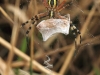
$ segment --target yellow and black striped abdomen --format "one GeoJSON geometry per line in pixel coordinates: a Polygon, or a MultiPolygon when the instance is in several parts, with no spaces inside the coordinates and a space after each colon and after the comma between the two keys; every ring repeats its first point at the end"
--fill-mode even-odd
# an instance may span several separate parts
{"type": "Polygon", "coordinates": [[[56,8],[58,2],[57,1],[59,0],[48,0],[49,6],[52,8],[56,8]]]}
{"type": "Polygon", "coordinates": [[[49,18],[54,18],[55,15],[54,11],[49,11],[49,18]]]}

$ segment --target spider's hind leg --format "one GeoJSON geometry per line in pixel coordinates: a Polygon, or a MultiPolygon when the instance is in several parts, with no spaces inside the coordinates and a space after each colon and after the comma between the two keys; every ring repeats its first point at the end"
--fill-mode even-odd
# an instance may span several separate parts
{"type": "Polygon", "coordinates": [[[71,23],[71,26],[70,24],[71,28],[70,26],[72,32],[75,38],[75,50],[77,47],[76,37],[77,33],[80,35],[80,45],[81,43],[81,35],[80,31],[76,28],[76,26],[71,23]]]}

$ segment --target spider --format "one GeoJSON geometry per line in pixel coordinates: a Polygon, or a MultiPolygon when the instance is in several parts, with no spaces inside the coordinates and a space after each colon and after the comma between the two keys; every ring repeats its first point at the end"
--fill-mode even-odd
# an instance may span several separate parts
{"type": "MultiPolygon", "coordinates": [[[[34,16],[30,19],[24,23],[22,23],[21,27],[22,25],[22,27],[31,22],[32,23],[26,32],[26,36],[28,34],[34,24],[36,25],[38,20],[39,20],[47,16],[50,18],[48,19],[52,18],[56,19],[55,18],[63,19],[64,18],[65,20],[64,16],[62,17],[59,12],[66,7],[64,5],[67,0],[63,0],[62,3],[59,3],[60,0],[42,0],[44,5],[47,10],[46,12],[38,14],[34,16]]],[[[76,28],[76,26],[71,23],[73,22],[70,22],[70,29],[72,32],[75,38],[75,48],[76,46],[76,34],[78,33],[80,36],[80,44],[81,42],[81,35],[80,31],[76,28]]]]}

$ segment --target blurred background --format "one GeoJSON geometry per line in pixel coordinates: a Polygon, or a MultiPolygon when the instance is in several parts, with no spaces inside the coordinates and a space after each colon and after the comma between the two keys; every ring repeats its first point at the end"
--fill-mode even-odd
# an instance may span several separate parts
{"type": "MultiPolygon", "coordinates": [[[[70,14],[70,18],[74,25],[80,30],[82,38],[81,41],[81,45],[80,43],[80,39],[78,33],[76,40],[77,44],[77,48],[75,51],[75,47],[74,43],[75,39],[71,31],[70,31],[69,35],[59,34],[55,34],[46,41],[44,42],[41,34],[36,27],[37,26],[33,26],[28,35],[28,40],[30,41],[26,41],[26,34],[25,34],[29,27],[31,23],[27,24],[23,27],[21,29],[21,24],[25,22],[37,14],[45,12],[47,10],[43,4],[43,0],[0,0],[0,71],[1,75],[20,75],[24,74],[25,75],[29,75],[30,70],[32,70],[32,74],[35,75],[100,75],[100,0],[66,0],[66,2],[63,6],[67,6],[59,13],[63,16],[67,14],[70,14]],[[45,66],[49,66],[43,62],[45,61],[50,64],[49,65],[53,65],[53,67],[48,67],[48,69],[45,68],[45,66]],[[31,68],[30,65],[30,59],[31,61],[31,68]],[[47,60],[50,58],[50,61],[48,61],[47,60]],[[29,47],[26,46],[28,45],[29,47]]],[[[37,24],[43,20],[45,20],[49,18],[47,16],[46,18],[40,19],[37,23],[37,24]]],[[[64,0],[60,0],[59,4],[60,3],[64,0]]]]}

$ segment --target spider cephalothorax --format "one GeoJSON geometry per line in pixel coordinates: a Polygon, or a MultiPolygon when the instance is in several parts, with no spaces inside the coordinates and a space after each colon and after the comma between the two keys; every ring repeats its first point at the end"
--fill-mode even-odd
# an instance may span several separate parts
{"type": "MultiPolygon", "coordinates": [[[[46,19],[48,20],[42,21],[42,23],[40,22],[38,26],[36,27],[38,28],[42,28],[42,30],[39,30],[45,32],[50,31],[53,29],[49,28],[50,27],[52,27],[56,30],[58,31],[56,31],[49,35],[51,35],[55,33],[55,32],[59,32],[60,33],[60,31],[57,30],[60,30],[62,29],[58,29],[60,28],[59,26],[64,25],[66,26],[66,28],[65,26],[66,30],[62,32],[61,33],[65,33],[67,36],[69,34],[69,29],[70,29],[75,37],[75,46],[76,44],[76,33],[80,34],[80,31],[75,27],[76,26],[71,23],[73,22],[70,22],[70,16],[68,16],[70,14],[67,14],[67,16],[61,16],[59,13],[59,11],[60,11],[64,8],[65,8],[64,4],[65,4],[67,0],[63,0],[61,4],[59,1],[60,0],[42,0],[44,5],[47,9],[47,11],[43,13],[40,13],[34,16],[29,20],[22,24],[22,27],[28,23],[31,22],[31,24],[29,28],[26,32],[26,36],[28,34],[34,24],[36,25],[38,20],[40,20],[40,19],[45,17],[48,16],[50,20],[46,19]],[[45,22],[46,23],[50,23],[52,24],[48,27],[49,26],[46,26],[45,22]],[[61,23],[57,25],[60,25],[58,26],[55,25],[55,24],[59,23],[58,22],[59,20],[61,23]],[[44,26],[45,27],[47,27],[47,31],[45,30],[44,26]],[[43,25],[44,27],[42,27],[42,25],[40,24],[45,24],[43,25]],[[54,22],[57,22],[57,23],[54,24],[54,22]],[[59,28],[57,29],[57,26],[59,28]],[[68,31],[68,32],[64,32],[67,31],[68,31]],[[63,23],[64,22],[66,23],[63,23]],[[44,28],[44,31],[43,29],[44,28]],[[49,29],[51,30],[48,30],[49,29]]],[[[80,36],[80,44],[81,42],[81,34],[80,36]]]]}

